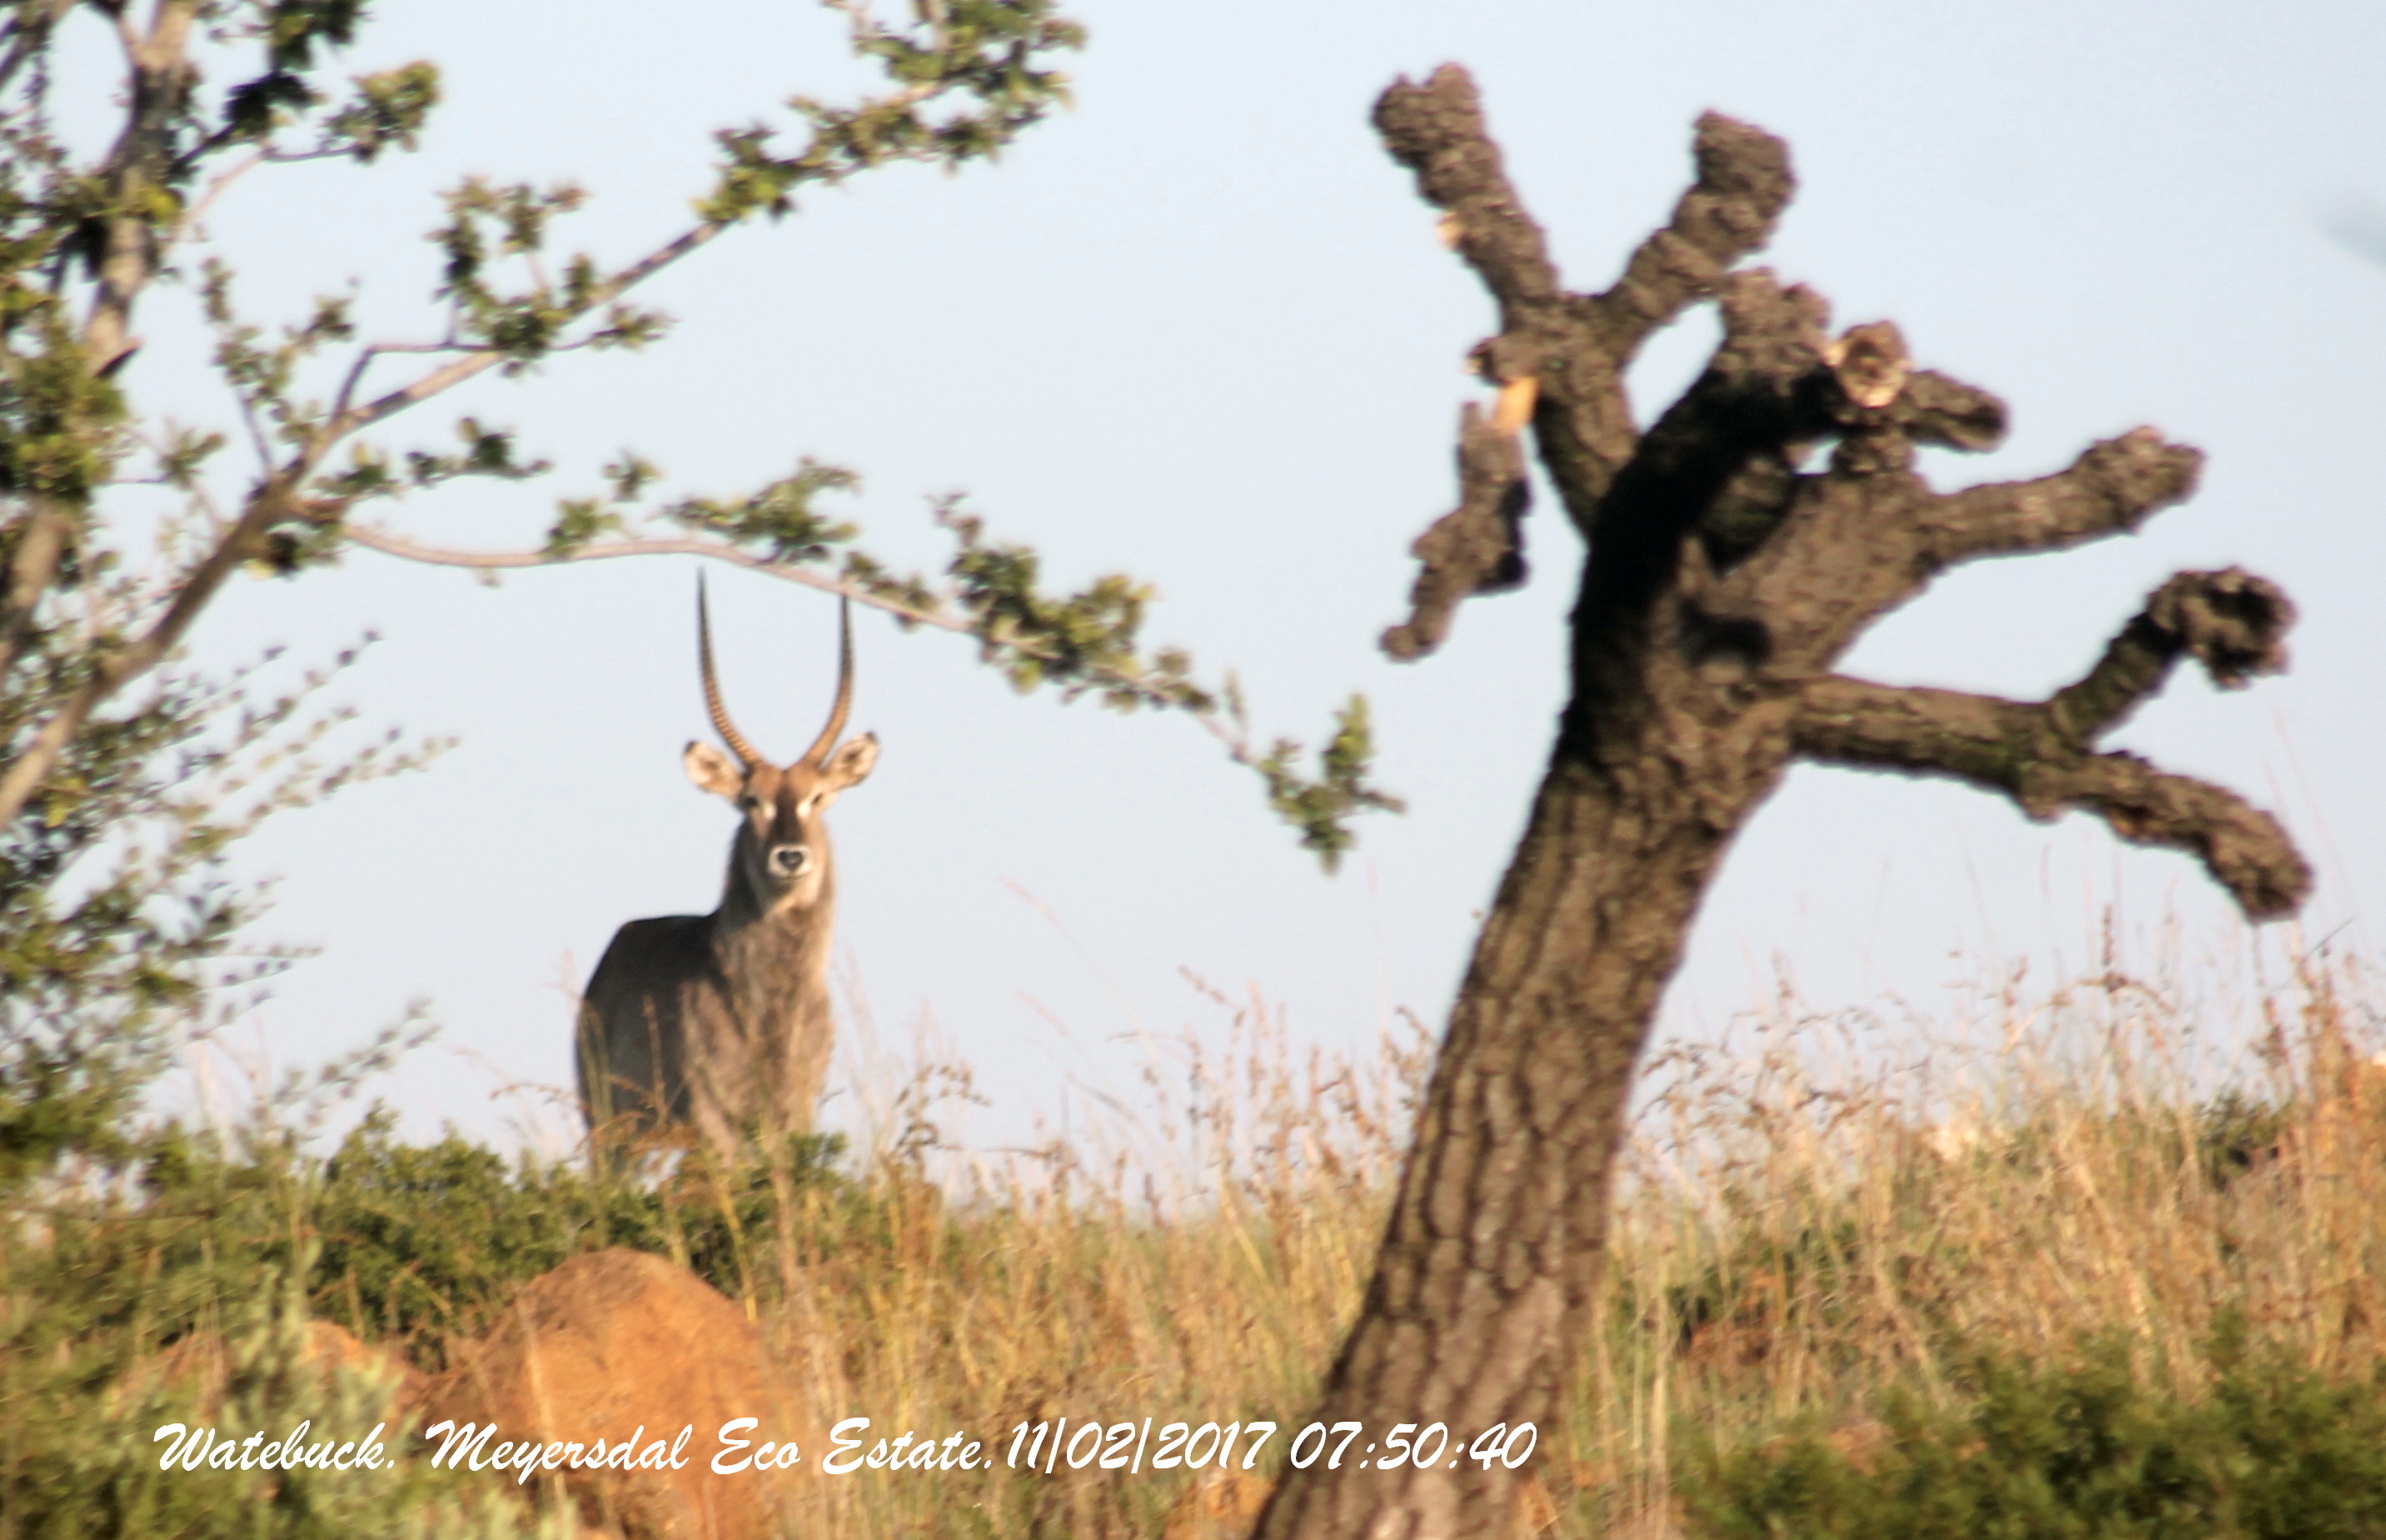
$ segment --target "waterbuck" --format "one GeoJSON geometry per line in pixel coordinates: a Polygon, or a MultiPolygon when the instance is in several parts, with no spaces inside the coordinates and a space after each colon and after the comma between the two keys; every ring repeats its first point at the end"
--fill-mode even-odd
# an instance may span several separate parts
{"type": "Polygon", "coordinates": [[[590,978],[578,1016],[579,1090],[595,1143],[611,1143],[662,1126],[691,1127],[716,1151],[728,1155],[744,1133],[808,1132],[832,1053],[832,1017],[826,977],[835,903],[833,860],[823,815],[838,793],[867,776],[879,747],[868,733],[839,745],[853,693],[849,610],[841,599],[839,677],[827,725],[803,756],[782,769],[769,762],[739,733],[723,705],[715,675],[702,579],[698,579],[698,668],[711,724],[735,759],[701,741],[687,744],[683,763],[695,786],[732,801],[741,813],[720,905],[712,914],[637,919],[621,927],[590,978]]]}

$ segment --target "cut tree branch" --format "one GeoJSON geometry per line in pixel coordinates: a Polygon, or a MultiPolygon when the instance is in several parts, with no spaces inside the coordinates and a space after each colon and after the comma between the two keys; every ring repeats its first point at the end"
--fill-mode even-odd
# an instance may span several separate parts
{"type": "Polygon", "coordinates": [[[1765,245],[1796,189],[1786,144],[1763,131],[1713,111],[1699,119],[1693,145],[1698,179],[1678,201],[1669,224],[1641,241],[1614,286],[1586,303],[1606,351],[1619,363],[1628,361],[1650,333],[1676,318],[1687,306],[1713,295],[1729,268],[1765,245]]]}
{"type": "Polygon", "coordinates": [[[1809,680],[1798,688],[1792,731],[1795,751],[1811,759],[1861,767],[1951,776],[2007,794],[2033,820],[2047,820],[2068,806],[2098,814],[2126,841],[2184,850],[2197,855],[2249,916],[2257,920],[2291,914],[2307,897],[2313,877],[2278,821],[2222,787],[2164,771],[2127,752],[2096,752],[2092,744],[2160,686],[2180,655],[2194,654],[2223,688],[2284,666],[2283,636],[2293,608],[2272,584],[2233,569],[2176,574],[2118,634],[2091,674],[2040,703],[1931,688],[1893,687],[1836,675],[1809,680]]]}
{"type": "Polygon", "coordinates": [[[1520,524],[1530,498],[1520,438],[1502,432],[1471,401],[1462,409],[1457,461],[1461,490],[1459,506],[1431,525],[1411,547],[1423,565],[1411,592],[1412,618],[1384,632],[1379,646],[1395,661],[1411,661],[1432,651],[1446,637],[1458,602],[1476,594],[1503,591],[1520,586],[1526,575],[1520,524]]]}
{"type": "Polygon", "coordinates": [[[1928,557],[1939,567],[1978,557],[2064,549],[2115,533],[2132,532],[2153,512],[2187,499],[2195,488],[2204,457],[2196,448],[2166,443],[2154,429],[2141,427],[2116,438],[2095,443],[2065,471],[2031,481],[1981,486],[1934,499],[1922,514],[1928,557]]]}
{"type": "MultiPolygon", "coordinates": [[[[1401,78],[1378,99],[1374,120],[1392,158],[1413,171],[1421,196],[1446,212],[1445,231],[1500,306],[1501,334],[1476,349],[1486,377],[1510,390],[1504,399],[1537,402],[1532,418],[1539,448],[1571,518],[1589,534],[1601,501],[1639,439],[1623,387],[1622,372],[1649,333],[1723,286],[1732,264],[1764,245],[1795,188],[1786,145],[1760,130],[1712,112],[1700,119],[1694,144],[1698,179],[1677,202],[1670,224],[1640,244],[1614,288],[1597,297],[1566,296],[1544,238],[1506,177],[1499,150],[1488,133],[1475,84],[1463,68],[1444,65],[1421,85],[1401,78]]],[[[1455,548],[1491,549],[1471,451],[1461,428],[1461,507],[1413,548],[1426,563],[1416,583],[1412,621],[1387,633],[1382,645],[1396,658],[1422,656],[1446,634],[1451,606],[1468,594],[1512,586],[1481,574],[1505,571],[1506,558],[1452,563],[1455,548]]]]}
{"type": "MultiPolygon", "coordinates": [[[[1502,173],[1465,76],[1445,69],[1422,87],[1400,82],[1377,107],[1377,126],[1428,199],[1453,209],[1461,248],[1500,302],[1502,330],[1475,355],[1512,402],[1530,392],[1537,449],[1589,549],[1563,645],[1571,686],[1531,813],[1488,913],[1417,1109],[1415,1142],[1394,1191],[1375,1273],[1312,1414],[1318,1425],[1374,1427],[1406,1420],[1550,1428],[1564,1420],[1571,1372],[1601,1330],[1610,1193],[1631,1123],[1633,1079],[1701,905],[1733,840],[1797,758],[1958,778],[2003,793],[2038,820],[2074,807],[2097,814],[2124,839],[2194,852],[2253,920],[2291,914],[2312,878],[2279,822],[2227,790],[2095,746],[2190,653],[2226,686],[2279,664],[2291,610],[2275,588],[2238,572],[2183,574],[2162,587],[2080,681],[2040,702],[1862,682],[1832,672],[1855,640],[1953,561],[2056,548],[2129,528],[2192,487],[2199,458],[2145,431],[2092,448],[2066,472],[2036,482],[1942,497],[1917,470],[1918,445],[1985,449],[2003,435],[2005,411],[1986,391],[1915,368],[1903,334],[1885,319],[1834,331],[1820,296],[1736,263],[1767,237],[1791,186],[1788,154],[1770,135],[1712,115],[1700,123],[1698,182],[1606,295],[1550,302],[1550,257],[1502,173]],[[1629,409],[1621,372],[1649,332],[1707,296],[1720,302],[1725,335],[1704,372],[1645,433],[1629,409]]],[[[1287,1471],[1258,1521],[1259,1540],[1495,1540],[1518,1529],[1517,1473],[1499,1464],[1320,1461],[1287,1471]]],[[[1448,627],[1450,607],[1500,574],[1511,552],[1495,509],[1505,476],[1472,415],[1462,421],[1459,509],[1425,534],[1412,619],[1384,638],[1395,656],[1423,651],[1448,627]]]]}
{"type": "Polygon", "coordinates": [[[1526,213],[1506,176],[1501,153],[1488,133],[1475,84],[1463,68],[1444,64],[1421,85],[1400,77],[1379,99],[1373,119],[1391,156],[1414,172],[1423,196],[1450,216],[1455,248],[1474,267],[1501,305],[1503,330],[1518,327],[1532,308],[1553,305],[1564,297],[1541,230],[1526,213]]]}

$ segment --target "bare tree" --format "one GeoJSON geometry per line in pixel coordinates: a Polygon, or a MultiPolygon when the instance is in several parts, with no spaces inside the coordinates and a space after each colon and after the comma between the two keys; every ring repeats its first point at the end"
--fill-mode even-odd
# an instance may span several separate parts
{"type": "Polygon", "coordinates": [[[2123,839],[2191,852],[2255,920],[2290,914],[2309,891],[2309,871],[2278,822],[2229,791],[2096,746],[2191,652],[2223,688],[2281,666],[2292,606],[2272,585],[2235,570],[2174,575],[2078,681],[2036,702],[1878,684],[1832,672],[1862,630],[1959,562],[2069,547],[2126,531],[2191,493],[2201,456],[2144,428],[2091,446],[2066,470],[2032,481],[1938,493],[1914,469],[1918,446],[1983,450],[2002,437],[2004,409],[1985,391],[1912,365],[1896,327],[1880,322],[1832,335],[1821,297],[1736,262],[1764,246],[1793,189],[1786,145],[1752,127],[1711,114],[1697,124],[1695,183],[1604,293],[1570,294],[1505,173],[1465,71],[1446,66],[1422,84],[1399,81],[1378,101],[1375,123],[1498,303],[1501,330],[1476,354],[1507,410],[1460,425],[1461,505],[1419,539],[1413,615],[1383,639],[1393,657],[1418,658],[1440,641],[1462,598],[1521,579],[1522,447],[1501,430],[1527,408],[1540,461],[1589,549],[1568,638],[1573,684],[1550,765],[1455,1004],[1363,1308],[1330,1375],[1319,1417],[1379,1440],[1400,1423],[1445,1423],[1460,1459],[1394,1469],[1352,1448],[1289,1472],[1261,1521],[1260,1535],[1393,1540],[1494,1534],[1505,1529],[1518,1473],[1468,1446],[1496,1424],[1554,1433],[1570,1350],[1588,1337],[1633,1070],[1702,895],[1730,839],[1796,759],[1954,778],[2005,794],[2036,821],[2076,808],[2099,814],[2123,839]],[[1636,430],[1622,382],[1651,332],[1709,297],[1719,303],[1725,335],[1704,372],[1646,433],[1636,430]],[[1826,445],[1827,468],[1801,470],[1826,445]]]}

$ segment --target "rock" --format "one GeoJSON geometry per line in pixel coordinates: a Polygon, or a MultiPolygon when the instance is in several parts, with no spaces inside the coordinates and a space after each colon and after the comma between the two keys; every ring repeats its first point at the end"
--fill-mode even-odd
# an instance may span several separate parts
{"type": "Polygon", "coordinates": [[[634,1444],[651,1467],[690,1428],[677,1454],[681,1469],[544,1470],[524,1484],[548,1502],[560,1491],[586,1521],[617,1529],[636,1540],[731,1540],[774,1534],[783,1528],[791,1481],[816,1469],[828,1445],[772,1363],[760,1332],[738,1306],[684,1269],[650,1255],[616,1247],[577,1256],[529,1283],[482,1338],[450,1345],[450,1369],[425,1387],[419,1424],[426,1429],[448,1419],[497,1429],[492,1443],[634,1444]],[[798,1442],[800,1462],[794,1471],[714,1474],[722,1425],[738,1418],[757,1418],[745,1455],[758,1455],[763,1443],[798,1442]]]}

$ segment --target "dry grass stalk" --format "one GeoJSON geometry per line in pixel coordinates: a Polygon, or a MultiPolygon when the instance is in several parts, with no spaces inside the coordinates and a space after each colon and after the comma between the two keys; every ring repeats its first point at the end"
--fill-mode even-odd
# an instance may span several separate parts
{"type": "MultiPolygon", "coordinates": [[[[2333,1372],[2362,1372],[2385,1350],[2386,1072],[2370,1060],[2380,1034],[2366,982],[2341,969],[2307,971],[2266,999],[2251,1062],[2215,1063],[2209,1006],[2115,971],[2032,1003],[2009,990],[1917,1053],[1915,1024],[1802,1014],[1788,997],[1756,1029],[1751,1053],[1677,1047],[1654,1061],[1614,1219],[1607,1317],[1565,1430],[1545,1430],[1538,1461],[1551,1534],[1671,1532],[1668,1444],[1684,1422],[1753,1440],[1810,1416],[1860,1445],[1878,1433],[1868,1416],[1890,1389],[1944,1398],[1963,1344],[2057,1356],[2087,1337],[2119,1334],[2149,1370],[2191,1390],[2203,1344],[2226,1310],[2333,1372]]],[[[874,1236],[790,1242],[787,1332],[839,1348],[822,1381],[881,1429],[1002,1434],[1025,1420],[1298,1420],[1358,1301],[1425,1061],[1421,1032],[1386,1037],[1370,1065],[1295,1054],[1265,1004],[1214,996],[1233,1016],[1224,1045],[1188,1034],[1158,1049],[1146,1078],[1154,1111],[1137,1119],[1119,1111],[1007,1166],[980,1162],[966,1192],[890,1173],[904,1195],[874,1236]]],[[[1067,1471],[1050,1477],[1000,1472],[968,1495],[988,1534],[1151,1534],[1215,1506],[1211,1475],[1067,1471]]],[[[836,1483],[838,1534],[888,1534],[954,1528],[948,1477],[836,1483]]],[[[835,1233],[826,1212],[791,1216],[790,1237],[835,1233]]]]}

